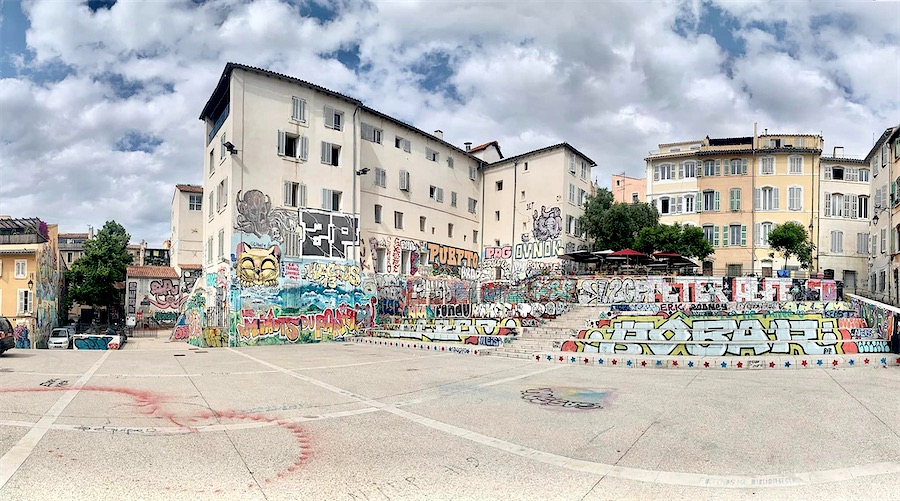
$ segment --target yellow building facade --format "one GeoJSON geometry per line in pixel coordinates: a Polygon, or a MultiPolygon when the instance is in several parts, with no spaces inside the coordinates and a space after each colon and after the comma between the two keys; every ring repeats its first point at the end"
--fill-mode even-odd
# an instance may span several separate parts
{"type": "Polygon", "coordinates": [[[60,301],[61,273],[56,225],[48,225],[36,218],[20,219],[0,217],[0,315],[8,318],[14,327],[17,348],[35,348],[46,347],[46,341],[51,330],[58,325],[58,313],[60,301]]]}
{"type": "MultiPolygon", "coordinates": [[[[777,225],[789,221],[795,221],[806,227],[814,242],[817,238],[818,216],[815,208],[818,179],[818,159],[821,155],[823,144],[821,135],[766,134],[754,137],[722,138],[663,144],[646,158],[648,185],[647,199],[660,211],[660,223],[667,224],[679,223],[701,227],[716,252],[702,263],[703,274],[741,276],[752,274],[772,277],[776,270],[785,268],[783,257],[773,252],[768,243],[768,232],[777,225]]],[[[798,271],[801,265],[794,259],[787,261],[787,269],[798,271]]]]}

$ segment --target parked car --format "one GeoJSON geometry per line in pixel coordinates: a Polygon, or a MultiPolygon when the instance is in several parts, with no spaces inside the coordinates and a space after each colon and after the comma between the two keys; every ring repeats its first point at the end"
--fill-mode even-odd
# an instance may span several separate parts
{"type": "Polygon", "coordinates": [[[15,347],[15,339],[12,325],[6,317],[0,316],[0,354],[14,347],[15,347]]]}
{"type": "Polygon", "coordinates": [[[51,332],[48,341],[48,349],[70,349],[72,346],[72,342],[74,333],[74,329],[66,327],[53,329],[51,332]]]}

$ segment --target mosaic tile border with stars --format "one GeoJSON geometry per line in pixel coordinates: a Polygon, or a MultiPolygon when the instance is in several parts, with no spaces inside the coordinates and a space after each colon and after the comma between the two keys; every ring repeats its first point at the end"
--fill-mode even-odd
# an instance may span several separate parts
{"type": "Polygon", "coordinates": [[[875,367],[900,366],[900,356],[890,353],[855,354],[850,355],[794,356],[740,357],[668,357],[634,356],[577,357],[570,355],[561,355],[557,352],[550,354],[534,354],[530,356],[533,361],[545,363],[560,363],[622,368],[710,369],[714,370],[733,369],[793,369],[875,367]]]}
{"type": "Polygon", "coordinates": [[[487,355],[489,352],[497,348],[480,345],[468,345],[456,343],[432,343],[403,340],[394,340],[365,337],[355,337],[350,339],[351,342],[380,346],[398,348],[410,348],[422,351],[466,355],[487,355]]]}

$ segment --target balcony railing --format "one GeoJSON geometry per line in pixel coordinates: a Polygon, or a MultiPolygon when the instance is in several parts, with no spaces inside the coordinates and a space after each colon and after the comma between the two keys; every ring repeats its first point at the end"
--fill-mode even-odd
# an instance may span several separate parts
{"type": "Polygon", "coordinates": [[[29,244],[44,243],[48,241],[46,237],[36,234],[17,234],[13,235],[0,235],[0,244],[29,244]]]}

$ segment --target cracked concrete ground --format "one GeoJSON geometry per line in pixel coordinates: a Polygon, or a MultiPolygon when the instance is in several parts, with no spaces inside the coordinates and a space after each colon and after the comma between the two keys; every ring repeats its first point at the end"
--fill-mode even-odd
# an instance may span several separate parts
{"type": "Polygon", "coordinates": [[[896,367],[733,372],[603,368],[556,365],[549,367],[525,360],[455,355],[357,344],[335,344],[199,350],[153,338],[137,339],[118,352],[12,350],[0,358],[0,500],[81,499],[324,499],[542,499],[588,500],[657,499],[900,499],[900,370],[896,367]]]}

